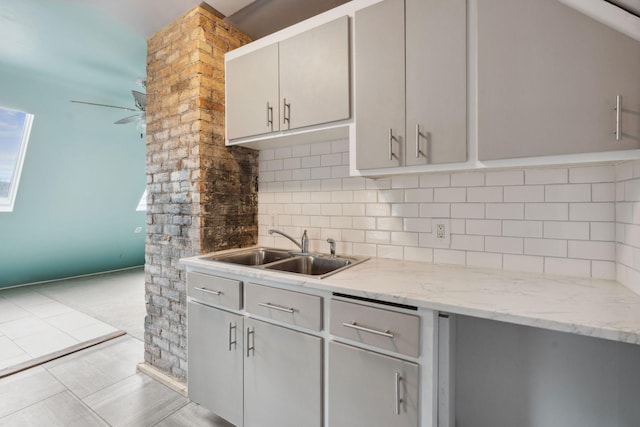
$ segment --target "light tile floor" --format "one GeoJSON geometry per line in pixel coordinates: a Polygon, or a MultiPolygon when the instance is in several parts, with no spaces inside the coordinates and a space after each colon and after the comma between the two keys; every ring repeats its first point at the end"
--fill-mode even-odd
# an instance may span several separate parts
{"type": "Polygon", "coordinates": [[[77,332],[102,322],[111,327],[126,330],[128,334],[124,336],[10,376],[0,380],[0,427],[43,426],[91,426],[228,427],[233,426],[160,383],[137,371],[137,365],[144,360],[144,345],[142,341],[144,310],[144,272],[140,269],[34,286],[29,289],[0,291],[0,323],[7,332],[0,332],[0,357],[18,357],[22,347],[15,348],[10,344],[24,336],[34,336],[51,327],[77,332]],[[22,331],[14,322],[21,319],[33,334],[22,331]]]}

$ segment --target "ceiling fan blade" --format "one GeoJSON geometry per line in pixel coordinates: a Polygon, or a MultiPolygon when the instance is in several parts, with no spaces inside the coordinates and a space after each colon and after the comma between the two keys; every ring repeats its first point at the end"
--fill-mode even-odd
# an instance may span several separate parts
{"type": "Polygon", "coordinates": [[[138,91],[132,90],[132,94],[134,98],[136,106],[141,110],[144,111],[146,107],[146,94],[142,93],[138,91]]]}
{"type": "Polygon", "coordinates": [[[137,114],[135,115],[126,117],[115,122],[113,123],[116,124],[124,124],[134,122],[142,119],[142,115],[141,114],[137,114]]]}
{"type": "Polygon", "coordinates": [[[128,111],[136,111],[138,110],[127,107],[124,107],[111,105],[96,103],[82,101],[70,100],[70,102],[75,103],[90,105],[95,106],[106,107],[111,108],[120,109],[128,111]]]}

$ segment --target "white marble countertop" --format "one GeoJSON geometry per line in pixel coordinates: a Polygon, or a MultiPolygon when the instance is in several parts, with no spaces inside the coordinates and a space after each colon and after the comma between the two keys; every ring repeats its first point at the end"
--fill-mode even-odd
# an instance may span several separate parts
{"type": "Polygon", "coordinates": [[[269,280],[291,285],[417,306],[429,309],[590,336],[640,345],[640,296],[615,281],[554,276],[484,269],[477,269],[374,258],[323,279],[205,260],[199,256],[180,260],[184,265],[213,272],[239,274],[249,279],[269,280]]]}

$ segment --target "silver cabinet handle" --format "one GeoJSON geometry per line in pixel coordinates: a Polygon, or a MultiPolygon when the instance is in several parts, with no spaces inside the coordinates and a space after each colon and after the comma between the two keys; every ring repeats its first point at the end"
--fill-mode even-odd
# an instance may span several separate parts
{"type": "Polygon", "coordinates": [[[272,304],[268,302],[266,303],[258,303],[258,305],[263,307],[280,311],[292,314],[295,312],[295,308],[289,308],[277,305],[272,304]]]}
{"type": "Polygon", "coordinates": [[[231,322],[229,322],[229,342],[228,351],[231,351],[232,347],[232,344],[236,349],[237,347],[237,327],[235,323],[231,322]],[[232,340],[232,331],[234,331],[233,338],[232,340]]]}
{"type": "Polygon", "coordinates": [[[286,102],[286,98],[283,98],[283,124],[288,124],[289,128],[290,126],[290,117],[291,109],[290,111],[291,104],[286,102]]]}
{"type": "Polygon", "coordinates": [[[218,296],[223,294],[223,292],[221,291],[216,291],[200,287],[196,287],[195,290],[202,291],[202,292],[212,294],[218,296]]]}
{"type": "Polygon", "coordinates": [[[393,136],[393,133],[392,128],[389,128],[389,135],[388,139],[389,145],[389,160],[393,160],[395,157],[397,160],[397,156],[393,153],[393,141],[397,138],[393,136]]]}
{"type": "Polygon", "coordinates": [[[273,108],[268,101],[266,105],[267,107],[267,127],[270,127],[273,132],[273,108]]]}
{"type": "Polygon", "coordinates": [[[389,338],[394,338],[394,334],[392,332],[391,334],[389,330],[382,331],[365,327],[359,325],[355,322],[350,322],[352,323],[342,323],[343,326],[361,331],[370,333],[383,336],[389,338]]]}
{"type": "Polygon", "coordinates": [[[420,150],[420,136],[424,136],[420,131],[420,125],[416,123],[415,142],[416,144],[415,157],[418,158],[422,155],[426,158],[426,154],[420,150]]]}
{"type": "Polygon", "coordinates": [[[247,326],[246,343],[246,349],[247,347],[246,353],[246,357],[249,358],[250,356],[250,352],[253,351],[255,352],[255,346],[254,348],[255,341],[255,337],[251,340],[249,339],[254,335],[254,331],[252,328],[248,327],[247,326]],[[254,341],[251,345],[250,342],[250,341],[254,341]]]}
{"type": "Polygon", "coordinates": [[[401,392],[400,392],[402,377],[400,373],[399,372],[395,372],[395,409],[396,415],[400,415],[401,404],[403,403],[403,399],[401,397],[401,392]]]}
{"type": "Polygon", "coordinates": [[[617,94],[616,99],[616,103],[615,107],[616,115],[616,127],[615,129],[616,141],[620,141],[621,137],[621,109],[622,111],[621,104],[621,96],[617,94]]]}

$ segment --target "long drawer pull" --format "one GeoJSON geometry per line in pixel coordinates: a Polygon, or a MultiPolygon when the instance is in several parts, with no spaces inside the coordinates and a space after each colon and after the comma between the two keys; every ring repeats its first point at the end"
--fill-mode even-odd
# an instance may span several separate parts
{"type": "Polygon", "coordinates": [[[196,287],[195,290],[196,290],[211,294],[218,296],[223,294],[223,292],[221,291],[216,291],[200,287],[196,287]]]}
{"type": "Polygon", "coordinates": [[[351,322],[353,323],[342,323],[343,326],[361,331],[370,333],[383,336],[389,338],[394,338],[394,334],[389,332],[389,330],[382,331],[365,327],[359,325],[355,322],[351,322]]]}
{"type": "Polygon", "coordinates": [[[289,308],[276,305],[275,305],[268,302],[266,303],[258,303],[258,305],[263,307],[280,311],[292,314],[295,312],[295,308],[289,308]]]}
{"type": "Polygon", "coordinates": [[[622,114],[621,96],[617,94],[616,98],[615,111],[616,120],[616,124],[615,133],[614,131],[616,141],[620,141],[621,139],[621,112],[622,114]]]}

